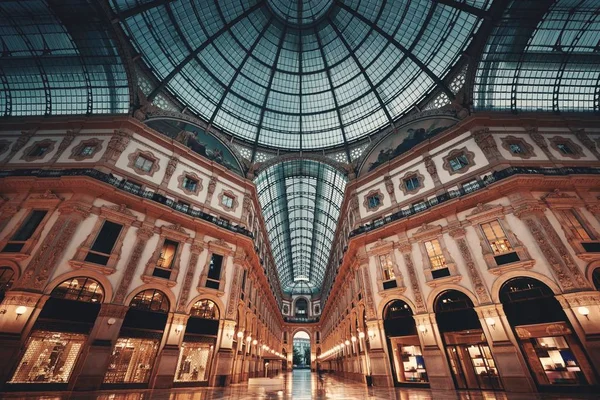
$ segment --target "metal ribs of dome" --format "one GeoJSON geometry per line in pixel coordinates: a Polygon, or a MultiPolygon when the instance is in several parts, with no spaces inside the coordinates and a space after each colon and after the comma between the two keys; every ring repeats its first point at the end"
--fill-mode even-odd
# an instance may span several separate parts
{"type": "Polygon", "coordinates": [[[444,0],[299,1],[265,0],[246,1],[238,0],[201,1],[197,0],[110,0],[113,8],[121,18],[123,28],[160,84],[149,95],[150,101],[166,89],[188,108],[207,122],[253,146],[295,151],[333,148],[357,141],[386,126],[409,111],[434,89],[441,88],[451,99],[455,94],[444,84],[444,79],[470,41],[479,24],[481,13],[468,11],[487,9],[491,0],[448,1],[444,0]]]}

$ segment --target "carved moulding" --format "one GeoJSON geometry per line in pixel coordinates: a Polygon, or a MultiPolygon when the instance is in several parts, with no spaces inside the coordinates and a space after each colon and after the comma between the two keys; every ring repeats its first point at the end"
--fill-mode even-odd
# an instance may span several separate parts
{"type": "Polygon", "coordinates": [[[524,159],[528,159],[536,156],[533,146],[524,139],[520,137],[510,135],[501,138],[502,147],[509,152],[512,156],[517,157],[524,159]],[[519,153],[513,153],[510,146],[513,144],[517,144],[523,151],[519,153]]]}
{"type": "Polygon", "coordinates": [[[585,156],[581,147],[569,138],[562,137],[558,136],[555,136],[551,138],[550,137],[549,141],[552,148],[559,154],[564,157],[575,159],[579,159],[585,156]],[[571,149],[572,153],[563,153],[558,146],[561,144],[567,145],[571,149]]]}
{"type": "Polygon", "coordinates": [[[22,160],[29,162],[43,159],[49,154],[53,151],[57,141],[48,139],[43,140],[39,141],[33,143],[29,146],[23,150],[23,154],[21,157],[22,160]],[[36,156],[30,154],[34,149],[39,146],[44,146],[48,149],[41,155],[36,156]]]}
{"type": "Polygon", "coordinates": [[[98,139],[92,138],[94,139],[89,139],[81,141],[81,142],[72,148],[69,158],[77,161],[81,161],[92,158],[98,153],[102,150],[102,145],[103,141],[98,139]],[[84,148],[89,146],[93,146],[94,150],[89,154],[81,154],[81,152],[84,148]]]}

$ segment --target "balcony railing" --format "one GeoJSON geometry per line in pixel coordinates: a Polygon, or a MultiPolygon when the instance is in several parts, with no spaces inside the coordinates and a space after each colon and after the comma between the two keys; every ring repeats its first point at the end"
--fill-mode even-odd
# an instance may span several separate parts
{"type": "Polygon", "coordinates": [[[425,211],[439,204],[473,193],[501,180],[517,175],[538,175],[555,176],[578,175],[591,175],[600,174],[600,168],[582,167],[546,168],[518,167],[510,167],[503,170],[495,172],[481,179],[476,180],[456,190],[452,190],[425,201],[413,205],[408,208],[361,226],[350,233],[350,237],[371,231],[385,225],[414,215],[425,211]]]}
{"type": "Polygon", "coordinates": [[[319,317],[284,317],[284,321],[286,322],[293,323],[314,323],[319,322],[319,317]]]}
{"type": "Polygon", "coordinates": [[[192,217],[204,220],[228,230],[237,233],[253,238],[253,233],[242,226],[235,225],[228,221],[200,211],[187,204],[182,204],[168,198],[151,190],[145,190],[135,185],[132,185],[124,179],[120,179],[109,174],[93,169],[65,169],[57,170],[35,169],[28,169],[8,170],[0,171],[0,178],[11,177],[59,178],[62,177],[69,177],[86,176],[108,184],[123,191],[138,197],[162,204],[177,211],[188,215],[192,217]]]}

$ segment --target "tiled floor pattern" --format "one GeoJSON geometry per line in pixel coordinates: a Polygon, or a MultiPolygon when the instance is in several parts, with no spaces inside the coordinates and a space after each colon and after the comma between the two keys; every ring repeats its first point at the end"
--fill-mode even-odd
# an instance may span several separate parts
{"type": "Polygon", "coordinates": [[[325,375],[324,384],[319,384],[316,374],[306,370],[298,370],[284,375],[284,385],[283,390],[271,389],[264,387],[249,386],[245,384],[233,385],[226,388],[191,388],[166,390],[110,391],[75,393],[0,393],[0,398],[15,400],[148,400],[252,400],[256,399],[283,400],[333,399],[338,400],[496,400],[513,400],[600,399],[600,395],[551,395],[547,394],[535,395],[530,394],[524,395],[507,394],[502,392],[473,392],[459,391],[443,392],[420,389],[392,388],[375,388],[329,375],[325,375]]]}

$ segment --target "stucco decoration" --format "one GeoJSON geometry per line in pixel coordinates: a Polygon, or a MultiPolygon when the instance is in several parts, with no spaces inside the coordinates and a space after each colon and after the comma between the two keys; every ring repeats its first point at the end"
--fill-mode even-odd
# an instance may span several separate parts
{"type": "Polygon", "coordinates": [[[29,146],[24,149],[21,159],[29,162],[42,159],[46,157],[50,153],[53,151],[56,144],[56,140],[44,139],[45,140],[38,141],[33,143],[29,146]],[[41,155],[34,155],[30,153],[39,146],[44,146],[48,149],[41,155]]]}
{"type": "Polygon", "coordinates": [[[569,138],[562,137],[558,136],[555,136],[549,139],[550,144],[553,149],[562,156],[574,159],[579,159],[584,157],[583,149],[579,145],[575,143],[569,138]],[[565,153],[559,149],[559,145],[566,145],[572,151],[569,153],[565,153]]]}
{"type": "Polygon", "coordinates": [[[393,132],[378,142],[369,150],[365,152],[364,160],[359,165],[359,175],[363,175],[368,172],[373,170],[389,161],[406,152],[415,146],[436,135],[456,124],[457,120],[450,116],[439,115],[426,117],[409,123],[393,132]]]}
{"type": "Polygon", "coordinates": [[[96,154],[102,150],[102,145],[103,141],[98,139],[93,138],[93,139],[84,140],[72,148],[69,158],[77,161],[81,161],[93,158],[96,154]],[[82,150],[87,147],[93,147],[93,151],[88,154],[81,154],[82,150]]]}

